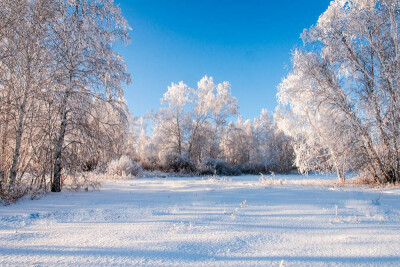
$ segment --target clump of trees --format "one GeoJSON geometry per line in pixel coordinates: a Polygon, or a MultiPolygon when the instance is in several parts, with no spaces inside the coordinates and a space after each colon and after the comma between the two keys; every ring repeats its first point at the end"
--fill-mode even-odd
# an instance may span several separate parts
{"type": "Polygon", "coordinates": [[[123,145],[129,133],[129,115],[123,95],[122,84],[130,82],[124,61],[113,49],[113,43],[129,41],[128,33],[130,29],[119,8],[110,0],[76,0],[72,1],[60,0],[1,0],[0,5],[0,193],[4,198],[17,196],[30,188],[50,188],[54,192],[61,191],[64,178],[71,173],[92,170],[125,152],[123,145]]]}
{"type": "Polygon", "coordinates": [[[205,76],[198,83],[196,88],[191,88],[183,82],[171,84],[161,100],[163,107],[158,111],[137,121],[134,131],[133,157],[142,164],[145,169],[178,172],[206,174],[237,175],[244,173],[276,172],[287,173],[293,169],[294,154],[291,145],[291,139],[278,129],[272,116],[264,109],[258,119],[243,121],[238,112],[237,100],[231,94],[231,86],[229,82],[215,83],[212,77],[205,76]],[[239,116],[236,122],[228,120],[234,116],[239,116]],[[152,130],[148,129],[148,125],[152,125],[152,130]]]}
{"type": "Polygon", "coordinates": [[[278,124],[283,131],[293,139],[297,165],[302,172],[315,171],[336,171],[340,180],[344,181],[346,172],[353,171],[372,177],[377,183],[395,183],[400,181],[400,92],[399,88],[400,74],[400,46],[399,37],[400,2],[390,0],[355,0],[349,1],[333,0],[326,12],[321,15],[316,25],[304,31],[302,35],[304,46],[293,53],[293,71],[280,83],[278,97],[281,105],[278,109],[278,124]]]}

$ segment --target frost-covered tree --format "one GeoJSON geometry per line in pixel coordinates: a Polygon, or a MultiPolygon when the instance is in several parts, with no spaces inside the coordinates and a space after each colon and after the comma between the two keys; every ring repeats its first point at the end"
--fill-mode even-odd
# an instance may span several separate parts
{"type": "Polygon", "coordinates": [[[289,172],[293,167],[293,151],[290,138],[277,129],[276,123],[270,115],[264,109],[259,119],[243,121],[238,112],[238,106],[237,99],[231,95],[231,86],[229,82],[215,83],[212,77],[205,76],[198,82],[196,90],[181,82],[177,84],[173,83],[168,88],[160,102],[166,106],[162,108],[152,116],[153,124],[152,136],[147,134],[145,130],[138,127],[135,134],[136,141],[134,146],[135,152],[145,168],[152,169],[163,166],[168,170],[177,170],[182,167],[186,171],[195,169],[193,165],[197,166],[199,172],[212,173],[218,169],[216,165],[224,166],[221,173],[238,174],[242,167],[249,173],[256,173],[269,171],[282,172],[289,172]],[[238,119],[235,123],[229,119],[234,115],[238,115],[238,119]]]}
{"type": "Polygon", "coordinates": [[[250,120],[243,121],[241,115],[236,122],[230,122],[227,127],[224,128],[224,133],[221,138],[220,145],[222,152],[226,161],[232,164],[244,164],[250,162],[254,159],[252,156],[255,152],[255,148],[254,144],[255,138],[253,131],[252,121],[250,120]]]}
{"type": "Polygon", "coordinates": [[[31,119],[39,116],[39,104],[36,97],[42,88],[46,87],[49,82],[51,57],[49,52],[42,40],[47,34],[46,28],[49,20],[53,16],[47,7],[48,1],[4,1],[0,3],[0,8],[2,15],[0,38],[0,45],[3,53],[0,60],[1,114],[2,133],[1,158],[1,180],[4,181],[7,177],[3,176],[8,174],[9,186],[13,188],[18,172],[22,173],[30,160],[27,154],[29,148],[28,131],[32,131],[34,124],[31,119]],[[24,159],[20,160],[22,154],[24,159]]]}
{"type": "Polygon", "coordinates": [[[159,152],[164,156],[169,153],[174,153],[180,156],[184,155],[187,136],[188,124],[190,121],[189,115],[187,109],[188,105],[191,101],[191,89],[181,81],[177,84],[173,83],[169,86],[167,91],[161,100],[161,103],[167,105],[167,106],[160,109],[154,116],[154,128],[153,132],[159,146],[159,152]]]}
{"type": "Polygon", "coordinates": [[[76,156],[65,157],[67,162],[73,160],[76,162],[68,164],[74,166],[79,170],[82,169],[86,171],[92,171],[99,166],[104,166],[113,159],[118,159],[127,153],[126,146],[128,142],[129,132],[129,114],[125,101],[108,103],[95,98],[90,106],[90,110],[84,113],[82,117],[77,120],[77,123],[71,122],[72,126],[66,140],[66,153],[71,154],[76,156]]]}
{"type": "Polygon", "coordinates": [[[3,189],[13,193],[15,184],[24,183],[22,187],[39,187],[46,188],[49,179],[54,191],[60,191],[62,183],[61,174],[87,170],[93,167],[93,162],[106,162],[121,156],[128,133],[129,115],[123,95],[122,84],[130,81],[122,58],[113,50],[113,43],[128,41],[129,26],[112,0],[36,0],[0,0],[0,188],[0,197],[3,189]]]}
{"type": "Polygon", "coordinates": [[[254,123],[255,145],[255,151],[257,160],[261,161],[265,160],[267,165],[268,164],[273,161],[271,156],[272,154],[271,146],[274,136],[276,130],[273,118],[266,109],[263,109],[259,117],[254,119],[254,123]]]}
{"type": "Polygon", "coordinates": [[[225,128],[220,142],[220,146],[223,153],[223,159],[232,164],[238,164],[244,167],[244,171],[256,173],[274,171],[272,172],[286,173],[292,170],[294,158],[293,149],[291,145],[291,139],[279,130],[273,118],[266,110],[262,110],[260,117],[253,120],[247,120],[243,122],[241,115],[236,122],[231,122],[225,128]]]}
{"type": "Polygon", "coordinates": [[[263,163],[266,167],[267,170],[269,170],[280,173],[287,173],[294,169],[294,153],[292,145],[292,141],[290,137],[282,132],[277,125],[276,120],[272,114],[268,113],[268,110],[263,109],[259,117],[254,119],[255,147],[255,152],[254,161],[263,163]]]}
{"type": "Polygon", "coordinates": [[[130,148],[134,150],[130,154],[135,160],[142,163],[143,167],[150,170],[154,170],[157,166],[159,161],[158,156],[157,143],[155,142],[155,138],[148,133],[148,126],[147,121],[151,116],[147,115],[136,120],[135,120],[131,130],[131,134],[130,136],[131,140],[131,144],[130,148]]]}
{"type": "Polygon", "coordinates": [[[398,35],[400,30],[398,26],[400,10],[399,1],[362,0],[344,1],[332,1],[327,11],[322,14],[316,25],[305,31],[302,35],[305,46],[295,51],[293,57],[293,70],[279,86],[278,98],[281,104],[279,124],[286,133],[293,137],[297,164],[303,172],[312,170],[323,171],[337,170],[339,178],[343,180],[345,172],[350,170],[366,172],[380,182],[394,182],[399,180],[400,171],[399,122],[400,114],[398,81],[400,76],[398,71],[400,64],[398,35]]]}
{"type": "Polygon", "coordinates": [[[206,157],[219,157],[219,134],[221,129],[227,122],[227,118],[232,115],[237,113],[237,100],[231,96],[230,85],[227,81],[216,85],[212,77],[204,76],[198,83],[198,89],[192,89],[187,85],[182,82],[177,84],[173,83],[169,86],[167,91],[161,100],[161,103],[167,105],[159,110],[154,117],[154,128],[153,132],[155,141],[158,145],[161,158],[169,153],[174,153],[180,156],[187,156],[199,163],[206,157]]]}
{"type": "Polygon", "coordinates": [[[68,136],[68,129],[78,126],[73,122],[79,119],[81,115],[89,111],[94,98],[111,104],[115,102],[120,103],[123,97],[122,83],[129,82],[129,77],[126,73],[126,68],[121,56],[114,51],[112,45],[119,41],[125,42],[129,40],[128,34],[129,26],[121,14],[119,7],[113,4],[113,0],[76,0],[72,1],[58,0],[53,2],[54,10],[54,19],[51,24],[50,43],[51,50],[54,54],[57,71],[55,72],[57,84],[54,88],[55,94],[59,100],[59,124],[54,154],[54,172],[52,184],[52,191],[57,192],[61,191],[61,175],[63,164],[63,154],[66,148],[65,141],[68,136]]]}
{"type": "Polygon", "coordinates": [[[198,83],[197,89],[193,91],[193,99],[194,105],[192,115],[192,121],[190,129],[190,134],[188,144],[188,154],[199,162],[207,157],[218,157],[219,151],[218,141],[221,128],[227,124],[227,119],[233,115],[238,114],[238,108],[237,99],[231,95],[231,87],[230,83],[226,81],[215,85],[213,77],[204,76],[198,83]]]}

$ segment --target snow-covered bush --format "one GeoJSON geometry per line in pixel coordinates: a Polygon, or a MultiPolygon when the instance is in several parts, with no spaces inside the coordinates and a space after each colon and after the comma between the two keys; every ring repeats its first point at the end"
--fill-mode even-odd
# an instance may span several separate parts
{"type": "Polygon", "coordinates": [[[131,161],[128,157],[124,155],[125,156],[121,156],[121,158],[112,161],[108,164],[107,173],[111,175],[126,176],[138,176],[142,171],[142,167],[140,163],[133,161],[131,161]]]}
{"type": "Polygon", "coordinates": [[[5,188],[5,186],[0,183],[0,205],[8,205],[16,202],[16,201],[24,196],[29,193],[29,189],[27,185],[25,183],[17,182],[13,186],[12,190],[6,190],[9,188],[5,188]]]}
{"type": "Polygon", "coordinates": [[[159,170],[161,169],[160,162],[158,158],[159,157],[153,156],[147,156],[141,160],[142,166],[143,169],[147,171],[154,171],[159,170]]]}
{"type": "Polygon", "coordinates": [[[252,174],[267,173],[268,171],[265,164],[261,162],[249,162],[244,164],[243,163],[241,170],[243,174],[252,174]]]}
{"type": "Polygon", "coordinates": [[[212,175],[217,174],[216,171],[216,167],[220,160],[215,159],[211,158],[206,158],[202,163],[200,167],[200,174],[205,175],[212,175]]]}
{"type": "Polygon", "coordinates": [[[134,176],[138,176],[141,175],[142,171],[143,171],[142,166],[140,162],[132,161],[131,169],[130,170],[130,174],[134,176]]]}
{"type": "Polygon", "coordinates": [[[177,154],[173,153],[171,153],[164,156],[164,167],[166,171],[170,171],[178,173],[179,172],[192,173],[196,170],[195,166],[193,162],[189,157],[185,156],[181,156],[177,154]]]}
{"type": "Polygon", "coordinates": [[[105,173],[100,173],[96,171],[91,171],[93,172],[84,172],[72,174],[68,174],[64,175],[63,186],[63,190],[76,191],[88,191],[99,190],[102,182],[109,179],[109,175],[105,173]]]}
{"type": "Polygon", "coordinates": [[[226,175],[228,176],[239,175],[243,172],[241,172],[241,167],[238,165],[233,166],[229,166],[225,161],[218,159],[210,158],[206,158],[202,164],[201,163],[200,172],[203,175],[215,175],[213,174],[220,175],[226,175]]]}

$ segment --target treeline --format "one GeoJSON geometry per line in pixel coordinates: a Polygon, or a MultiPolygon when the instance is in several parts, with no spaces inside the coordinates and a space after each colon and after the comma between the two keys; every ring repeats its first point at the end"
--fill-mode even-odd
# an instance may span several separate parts
{"type": "Polygon", "coordinates": [[[278,123],[283,131],[293,138],[296,160],[296,164],[302,172],[315,171],[336,171],[340,180],[344,181],[346,172],[355,172],[375,183],[400,183],[400,40],[400,2],[391,0],[370,0],[340,1],[332,1],[326,12],[322,14],[315,26],[305,30],[302,36],[304,47],[297,49],[293,55],[293,70],[280,85],[278,96],[281,106],[278,111],[279,116],[278,123]]]}
{"type": "Polygon", "coordinates": [[[293,170],[294,156],[290,138],[283,134],[276,125],[272,116],[263,110],[259,118],[243,121],[238,112],[237,100],[231,94],[231,88],[228,82],[216,84],[212,77],[205,76],[199,81],[196,90],[181,82],[171,84],[161,100],[163,107],[159,110],[150,114],[144,119],[137,120],[133,131],[132,158],[141,163],[146,170],[159,170],[173,172],[226,175],[253,174],[276,172],[287,173],[293,170]],[[228,119],[237,116],[238,120],[234,122],[228,119]]]}
{"type": "Polygon", "coordinates": [[[4,198],[17,197],[29,189],[51,188],[52,192],[59,192],[65,177],[82,170],[90,170],[124,154],[124,144],[129,132],[129,115],[123,95],[122,84],[129,82],[129,76],[126,72],[126,67],[121,57],[113,51],[113,43],[129,41],[128,32],[129,26],[112,0],[78,0],[74,1],[58,0],[1,0],[0,5],[0,194],[4,198]]]}

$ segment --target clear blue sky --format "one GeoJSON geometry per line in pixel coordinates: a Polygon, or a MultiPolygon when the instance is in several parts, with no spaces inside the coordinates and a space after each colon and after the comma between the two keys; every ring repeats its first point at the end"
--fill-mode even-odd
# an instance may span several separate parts
{"type": "Polygon", "coordinates": [[[131,33],[132,43],[126,47],[118,48],[118,52],[122,54],[128,66],[128,70],[132,76],[132,84],[126,88],[126,98],[133,116],[141,116],[152,109],[158,109],[160,105],[159,100],[172,82],[183,81],[191,87],[196,87],[198,81],[205,75],[213,76],[216,82],[229,81],[232,85],[232,93],[239,101],[240,112],[245,119],[257,117],[263,107],[273,112],[276,105],[276,87],[287,73],[290,66],[290,51],[302,44],[299,37],[303,29],[315,24],[320,14],[327,9],[331,0],[283,0],[279,1],[257,0],[114,0],[120,5],[123,14],[133,29],[131,33]]]}

